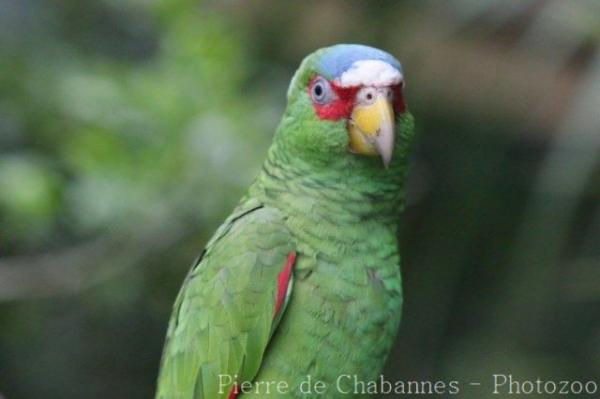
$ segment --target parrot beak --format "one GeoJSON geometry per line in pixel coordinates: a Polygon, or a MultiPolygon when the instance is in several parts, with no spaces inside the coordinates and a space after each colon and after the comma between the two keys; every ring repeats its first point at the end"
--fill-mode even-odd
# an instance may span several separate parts
{"type": "Polygon", "coordinates": [[[393,106],[390,99],[389,88],[376,88],[368,87],[361,90],[357,95],[357,100],[348,123],[348,127],[350,142],[350,150],[355,153],[364,155],[375,156],[379,155],[381,158],[385,167],[388,167],[393,155],[395,135],[395,127],[393,106]]]}

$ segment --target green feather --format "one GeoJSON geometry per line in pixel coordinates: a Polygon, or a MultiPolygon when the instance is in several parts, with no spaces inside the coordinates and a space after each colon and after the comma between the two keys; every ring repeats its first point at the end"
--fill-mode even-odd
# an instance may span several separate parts
{"type": "MultiPolygon", "coordinates": [[[[320,58],[330,50],[326,49],[314,53],[305,59],[290,84],[287,107],[261,172],[238,207],[211,239],[201,260],[190,272],[176,301],[168,332],[158,384],[157,399],[226,398],[230,391],[218,394],[218,374],[239,375],[239,380],[287,382],[291,391],[267,397],[299,397],[298,388],[308,375],[327,384],[326,398],[349,397],[336,390],[336,379],[343,374],[355,375],[363,381],[378,377],[394,340],[400,320],[402,296],[397,237],[400,213],[404,205],[404,188],[409,154],[414,134],[413,117],[407,112],[397,116],[394,156],[388,168],[382,166],[381,159],[349,153],[346,121],[324,121],[316,117],[306,85],[318,72],[320,58]],[[285,264],[286,256],[293,250],[298,252],[292,295],[276,330],[273,318],[277,276],[285,264]]],[[[246,392],[242,397],[265,396],[246,392]]]]}
{"type": "Polygon", "coordinates": [[[284,224],[282,214],[274,208],[262,206],[255,201],[249,201],[239,207],[218,231],[208,245],[202,259],[191,270],[176,301],[168,332],[158,384],[157,397],[173,399],[194,398],[227,398],[231,389],[231,383],[220,391],[219,375],[238,376],[240,381],[252,380],[258,371],[272,329],[277,277],[285,265],[287,255],[294,249],[292,238],[284,224]]]}

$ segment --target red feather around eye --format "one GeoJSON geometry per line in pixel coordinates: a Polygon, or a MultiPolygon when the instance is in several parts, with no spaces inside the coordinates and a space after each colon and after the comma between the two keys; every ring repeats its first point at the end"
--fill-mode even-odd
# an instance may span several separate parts
{"type": "MultiPolygon", "coordinates": [[[[349,117],[355,100],[355,96],[360,87],[343,88],[336,85],[332,82],[329,83],[336,96],[334,100],[328,103],[320,104],[313,101],[315,111],[318,117],[323,120],[331,120],[335,121],[349,117]]],[[[310,97],[312,98],[311,94],[317,77],[316,77],[308,84],[308,92],[310,97]]]]}
{"type": "MultiPolygon", "coordinates": [[[[313,106],[318,117],[323,120],[329,120],[336,121],[342,119],[348,119],[352,111],[355,101],[356,94],[360,90],[361,86],[350,87],[346,88],[338,86],[334,82],[329,82],[332,89],[336,95],[335,100],[322,104],[313,101],[313,106]]],[[[392,86],[394,111],[398,115],[406,111],[406,106],[403,95],[403,84],[402,83],[392,86]]],[[[309,97],[312,97],[312,91],[317,77],[309,82],[308,89],[309,97]]]]}
{"type": "Polygon", "coordinates": [[[404,100],[403,91],[403,87],[404,85],[401,81],[401,83],[393,86],[392,89],[393,94],[394,110],[396,114],[396,116],[401,114],[405,112],[406,110],[406,104],[404,100]]]}

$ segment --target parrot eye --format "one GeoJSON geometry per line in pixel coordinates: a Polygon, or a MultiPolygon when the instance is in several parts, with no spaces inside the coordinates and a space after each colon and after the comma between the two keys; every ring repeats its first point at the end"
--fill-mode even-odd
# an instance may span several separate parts
{"type": "Polygon", "coordinates": [[[318,104],[323,104],[328,103],[335,99],[335,94],[328,81],[321,77],[317,77],[314,81],[311,88],[311,95],[314,102],[318,104]]]}
{"type": "Polygon", "coordinates": [[[377,89],[373,87],[365,87],[360,90],[357,95],[357,101],[361,103],[367,104],[371,104],[374,103],[376,98],[378,94],[377,89]]]}

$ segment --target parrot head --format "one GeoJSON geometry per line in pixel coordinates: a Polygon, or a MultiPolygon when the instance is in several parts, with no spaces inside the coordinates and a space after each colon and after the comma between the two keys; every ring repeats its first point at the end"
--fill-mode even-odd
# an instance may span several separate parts
{"type": "Polygon", "coordinates": [[[345,160],[344,167],[354,164],[367,164],[387,168],[392,164],[397,147],[402,146],[398,141],[400,135],[398,125],[407,109],[403,97],[404,78],[401,65],[393,56],[381,50],[363,45],[341,44],[318,50],[305,58],[293,78],[288,91],[288,103],[279,134],[288,147],[292,147],[294,155],[310,161],[330,162],[337,159],[345,160]]]}

